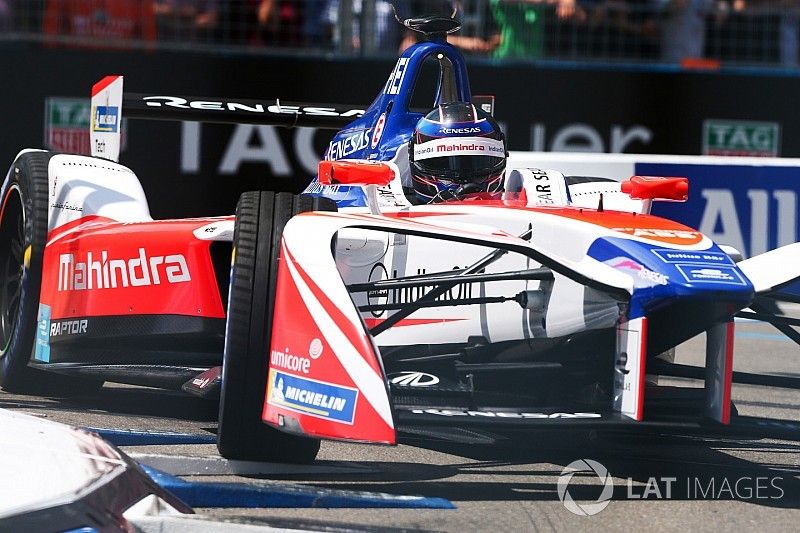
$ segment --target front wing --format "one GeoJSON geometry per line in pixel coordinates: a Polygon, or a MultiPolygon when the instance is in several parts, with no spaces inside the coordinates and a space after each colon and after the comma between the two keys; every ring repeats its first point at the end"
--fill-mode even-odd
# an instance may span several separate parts
{"type": "Polygon", "coordinates": [[[336,233],[345,228],[389,231],[517,251],[564,275],[624,299],[632,290],[627,279],[621,278],[616,271],[598,268],[591,273],[559,258],[544,256],[523,238],[499,232],[492,234],[422,223],[418,221],[342,213],[307,213],[291,219],[284,232],[280,258],[274,324],[271,340],[269,376],[262,417],[265,422],[282,430],[314,437],[387,444],[397,444],[398,440],[421,435],[457,440],[508,430],[514,431],[542,427],[581,427],[586,429],[647,428],[659,431],[670,427],[688,433],[717,431],[725,427],[742,434],[780,435],[800,431],[800,425],[738,417],[731,414],[732,357],[734,321],[724,322],[708,332],[706,369],[698,369],[706,385],[701,389],[683,390],[676,395],[662,386],[656,395],[654,386],[646,381],[647,372],[667,375],[680,365],[662,364],[660,368],[646,369],[647,317],[621,322],[617,329],[613,371],[613,401],[604,409],[590,409],[578,402],[547,406],[490,407],[475,402],[468,393],[448,383],[421,392],[397,385],[388,375],[371,330],[360,315],[330,253],[319,253],[330,249],[336,233]],[[430,402],[425,396],[439,396],[430,402]]]}
{"type": "MultiPolygon", "coordinates": [[[[338,271],[332,254],[319,251],[330,250],[335,234],[343,228],[373,229],[507,249],[529,256],[561,274],[623,298],[628,297],[632,288],[629,278],[599,263],[593,272],[588,265],[574,265],[560,259],[546,256],[531,247],[525,239],[501,232],[490,234],[399,219],[343,213],[307,213],[293,218],[284,229],[278,274],[274,323],[271,340],[269,378],[263,410],[263,421],[283,430],[318,437],[390,444],[397,443],[397,418],[402,410],[391,397],[391,391],[376,343],[355,305],[338,271]]],[[[404,411],[402,416],[414,416],[412,409],[404,411]]]]}

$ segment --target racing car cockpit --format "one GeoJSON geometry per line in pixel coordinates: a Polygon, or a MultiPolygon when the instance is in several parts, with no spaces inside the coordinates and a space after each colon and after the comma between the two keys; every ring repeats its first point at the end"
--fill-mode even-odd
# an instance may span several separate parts
{"type": "MultiPolygon", "coordinates": [[[[358,159],[387,162],[395,168],[398,179],[390,185],[395,205],[400,206],[425,202],[415,194],[410,165],[409,143],[414,132],[427,113],[443,104],[472,102],[472,98],[465,61],[460,52],[446,41],[447,34],[457,31],[461,25],[454,17],[454,11],[451,16],[435,15],[418,18],[398,18],[405,27],[422,35],[422,41],[408,48],[397,61],[383,89],[362,116],[335,135],[324,156],[326,160],[358,159]],[[430,94],[428,73],[430,64],[437,70],[432,101],[424,101],[424,95],[430,94]]],[[[355,186],[324,186],[316,178],[304,192],[316,196],[323,196],[333,199],[339,207],[362,207],[368,205],[362,188],[355,186]]]]}

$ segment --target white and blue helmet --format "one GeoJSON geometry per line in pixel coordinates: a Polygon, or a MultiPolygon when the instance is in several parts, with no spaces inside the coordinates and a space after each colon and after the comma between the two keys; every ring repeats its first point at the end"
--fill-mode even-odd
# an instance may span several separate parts
{"type": "Polygon", "coordinates": [[[455,198],[472,193],[501,191],[507,155],[504,135],[493,118],[469,103],[456,102],[439,105],[418,122],[410,142],[409,155],[413,186],[419,200],[425,203],[455,198]]]}

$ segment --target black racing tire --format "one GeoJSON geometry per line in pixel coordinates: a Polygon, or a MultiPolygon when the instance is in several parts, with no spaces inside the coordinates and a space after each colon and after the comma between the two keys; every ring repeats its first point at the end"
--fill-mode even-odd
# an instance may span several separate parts
{"type": "Polygon", "coordinates": [[[102,381],[62,376],[33,369],[28,366],[34,346],[38,317],[43,258],[48,228],[48,166],[52,153],[36,151],[23,154],[14,163],[0,191],[0,386],[8,392],[62,396],[91,393],[102,387],[102,381]]]}
{"type": "Polygon", "coordinates": [[[296,463],[310,463],[316,458],[320,445],[320,440],[286,433],[264,423],[261,418],[265,398],[269,359],[269,353],[277,276],[277,266],[282,232],[289,219],[297,213],[309,211],[336,211],[335,203],[328,199],[269,192],[246,192],[241,197],[237,207],[228,308],[217,439],[217,445],[221,455],[230,459],[296,463]]]}

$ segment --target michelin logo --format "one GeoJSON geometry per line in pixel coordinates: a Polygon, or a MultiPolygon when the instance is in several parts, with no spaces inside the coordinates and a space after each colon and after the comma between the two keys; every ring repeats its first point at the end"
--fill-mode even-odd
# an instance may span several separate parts
{"type": "Polygon", "coordinates": [[[115,106],[96,106],[93,111],[92,124],[92,130],[96,132],[116,133],[118,129],[119,108],[115,106]]]}
{"type": "Polygon", "coordinates": [[[275,406],[308,415],[327,420],[349,424],[353,423],[359,390],[292,375],[270,369],[268,403],[275,406]]]}

